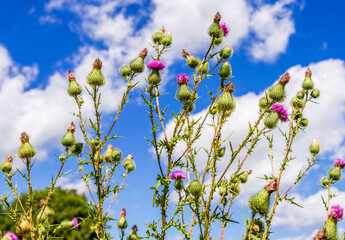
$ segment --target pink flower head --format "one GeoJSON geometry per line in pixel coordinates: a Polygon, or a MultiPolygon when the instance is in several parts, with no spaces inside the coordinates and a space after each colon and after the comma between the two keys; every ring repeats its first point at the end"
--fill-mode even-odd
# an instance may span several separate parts
{"type": "Polygon", "coordinates": [[[179,85],[181,85],[189,83],[189,78],[187,74],[183,73],[181,75],[180,73],[177,77],[177,81],[179,85]]]}
{"type": "Polygon", "coordinates": [[[9,238],[11,240],[18,240],[18,238],[14,232],[10,232],[10,231],[6,233],[3,237],[3,239],[8,239],[9,238]]]}
{"type": "Polygon", "coordinates": [[[79,219],[75,218],[72,220],[72,223],[74,227],[74,229],[78,229],[78,220],[79,219]]]}
{"type": "Polygon", "coordinates": [[[74,74],[70,69],[68,72],[68,80],[71,81],[76,79],[74,74]]]}
{"type": "Polygon", "coordinates": [[[227,36],[229,32],[229,27],[225,24],[227,23],[220,23],[219,26],[223,31],[224,33],[224,37],[226,37],[227,36]]]}
{"type": "Polygon", "coordinates": [[[277,112],[279,114],[280,118],[280,119],[282,122],[286,122],[288,119],[288,114],[287,110],[283,105],[279,104],[276,104],[272,105],[272,112],[277,112]]]}
{"type": "Polygon", "coordinates": [[[147,65],[148,68],[152,69],[156,69],[160,70],[165,68],[165,63],[162,61],[156,60],[152,60],[154,61],[149,62],[147,65]]]}
{"type": "Polygon", "coordinates": [[[328,217],[333,219],[333,220],[337,222],[343,219],[343,209],[338,205],[336,206],[332,206],[330,210],[329,209],[328,217]]]}
{"type": "Polygon", "coordinates": [[[334,162],[334,167],[340,167],[342,170],[345,166],[345,161],[341,159],[336,159],[334,162]]]}
{"type": "Polygon", "coordinates": [[[173,172],[171,176],[171,179],[186,179],[186,176],[184,172],[178,170],[178,171],[173,172]]]}

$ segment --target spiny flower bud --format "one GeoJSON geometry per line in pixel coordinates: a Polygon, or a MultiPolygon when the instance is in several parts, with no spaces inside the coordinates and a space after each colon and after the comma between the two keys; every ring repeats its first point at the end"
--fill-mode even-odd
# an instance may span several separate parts
{"type": "Polygon", "coordinates": [[[300,90],[302,91],[297,92],[296,97],[299,99],[303,99],[305,94],[304,91],[300,90]]]}
{"type": "Polygon", "coordinates": [[[20,229],[23,234],[26,234],[30,232],[31,228],[30,222],[28,221],[26,217],[22,216],[21,217],[21,222],[19,226],[20,229]]]}
{"type": "Polygon", "coordinates": [[[269,114],[268,114],[264,120],[264,123],[267,128],[272,129],[276,127],[279,119],[279,114],[277,112],[273,112],[269,114]]]}
{"type": "Polygon", "coordinates": [[[193,195],[193,196],[197,198],[198,197],[199,197],[202,192],[202,184],[197,180],[193,180],[189,185],[187,188],[188,192],[193,195]]]}
{"type": "Polygon", "coordinates": [[[328,238],[326,229],[323,228],[319,230],[313,239],[314,240],[327,240],[328,238]]]}
{"type": "Polygon", "coordinates": [[[138,57],[130,62],[129,66],[131,70],[135,73],[140,73],[144,71],[144,60],[147,55],[147,47],[140,52],[138,57]]]}
{"type": "Polygon", "coordinates": [[[332,206],[329,211],[328,214],[328,219],[326,222],[324,227],[327,233],[327,239],[334,240],[338,240],[337,226],[337,222],[343,219],[343,209],[339,206],[332,206]]]}
{"type": "Polygon", "coordinates": [[[320,149],[319,142],[318,143],[317,139],[314,139],[312,143],[309,147],[309,150],[312,155],[315,155],[319,153],[320,149]]]}
{"type": "Polygon", "coordinates": [[[17,155],[19,158],[26,159],[33,158],[31,157],[35,156],[36,152],[35,148],[29,143],[29,137],[27,133],[23,132],[21,135],[21,140],[22,144],[17,153],[17,155]]]}
{"type": "Polygon", "coordinates": [[[232,93],[234,90],[235,89],[233,84],[230,80],[225,86],[224,88],[224,92],[221,95],[216,101],[215,104],[217,107],[218,111],[224,112],[228,111],[232,111],[235,109],[236,105],[236,104],[232,96],[232,93]]]}
{"type": "Polygon", "coordinates": [[[154,69],[148,77],[148,82],[150,85],[157,86],[161,81],[161,76],[159,70],[155,69],[154,69]]]}
{"type": "Polygon", "coordinates": [[[345,166],[345,161],[341,159],[336,159],[334,162],[334,167],[329,172],[329,176],[331,180],[337,181],[341,179],[341,168],[342,170],[345,166]]]}
{"type": "Polygon", "coordinates": [[[259,102],[259,106],[262,110],[263,109],[269,106],[270,102],[268,98],[266,96],[261,98],[260,98],[259,102]]]}
{"type": "Polygon", "coordinates": [[[233,52],[233,50],[231,46],[227,46],[225,47],[221,50],[219,54],[222,59],[227,59],[231,57],[233,52]]]}
{"type": "Polygon", "coordinates": [[[126,210],[124,209],[122,209],[120,214],[120,218],[117,223],[117,227],[120,229],[126,229],[128,227],[126,219],[126,210]]]}
{"type": "Polygon", "coordinates": [[[101,153],[100,156],[98,151],[96,151],[94,155],[94,159],[93,157],[95,163],[100,162],[98,163],[103,163],[105,160],[103,155],[101,153]]]}
{"type": "Polygon", "coordinates": [[[218,11],[214,18],[214,22],[212,24],[209,28],[208,30],[208,34],[212,37],[217,38],[222,37],[224,34],[223,30],[220,28],[219,23],[221,19],[221,16],[219,12],[218,11]]]}
{"type": "Polygon", "coordinates": [[[128,173],[134,170],[135,168],[135,164],[133,160],[133,155],[131,154],[129,154],[126,159],[123,163],[123,167],[127,170],[128,173]]]}
{"type": "Polygon", "coordinates": [[[223,36],[220,37],[216,38],[215,38],[213,42],[215,46],[216,46],[220,45],[223,41],[223,36]]]}
{"type": "Polygon", "coordinates": [[[49,206],[43,207],[47,204],[45,200],[43,199],[42,198],[40,202],[41,208],[38,213],[36,217],[37,222],[40,218],[40,221],[44,221],[43,222],[47,220],[55,215],[55,211],[51,208],[49,206]]]}
{"type": "Polygon", "coordinates": [[[141,239],[137,234],[138,229],[136,225],[135,224],[132,228],[132,230],[127,239],[128,240],[137,240],[141,239]]]}
{"type": "Polygon", "coordinates": [[[318,89],[314,89],[311,93],[311,97],[316,98],[318,98],[320,95],[320,90],[318,89]]]}
{"type": "Polygon", "coordinates": [[[257,236],[263,233],[265,228],[264,222],[261,218],[257,218],[253,220],[253,223],[250,230],[251,234],[255,235],[256,236],[257,236]]]}
{"type": "Polygon", "coordinates": [[[180,85],[177,93],[177,97],[179,101],[183,102],[191,100],[193,96],[193,92],[192,91],[187,85],[188,84],[184,84],[180,85]]]}
{"type": "Polygon", "coordinates": [[[79,105],[81,106],[84,102],[83,98],[80,97],[78,100],[79,105]]]}
{"type": "Polygon", "coordinates": [[[157,44],[158,42],[158,44],[161,43],[163,37],[164,31],[165,33],[165,28],[163,27],[161,27],[157,32],[153,34],[151,38],[153,42],[157,44]]]}
{"type": "Polygon", "coordinates": [[[75,75],[69,70],[68,74],[69,86],[67,91],[70,96],[75,97],[81,94],[82,93],[82,89],[81,87],[76,81],[75,75]]]}
{"type": "Polygon", "coordinates": [[[321,180],[322,185],[326,187],[329,186],[330,182],[331,182],[329,178],[325,177],[324,176],[321,180]]]}
{"type": "Polygon", "coordinates": [[[303,107],[304,102],[303,100],[296,97],[291,101],[291,105],[295,108],[299,109],[303,107]]]}
{"type": "Polygon", "coordinates": [[[246,183],[248,179],[248,177],[252,172],[252,170],[246,170],[246,171],[239,175],[239,179],[241,183],[246,183]]]}
{"type": "Polygon", "coordinates": [[[206,74],[209,68],[209,66],[208,62],[201,61],[198,67],[198,72],[201,74],[206,74]]]}
{"type": "Polygon", "coordinates": [[[231,77],[231,67],[228,61],[226,61],[219,70],[218,73],[218,75],[222,78],[220,79],[225,80],[231,77]]]}
{"type": "Polygon", "coordinates": [[[70,150],[72,155],[77,155],[81,154],[81,153],[83,149],[83,143],[77,143],[73,145],[70,150]]]}
{"type": "Polygon", "coordinates": [[[290,77],[289,73],[285,73],[285,74],[281,76],[278,82],[278,84],[273,87],[269,89],[268,94],[270,98],[277,102],[279,102],[283,101],[285,97],[285,93],[284,89],[285,85],[289,82],[290,78],[290,77]]]}
{"type": "Polygon", "coordinates": [[[111,155],[113,151],[113,147],[110,143],[107,147],[107,148],[103,156],[106,162],[111,162],[111,155]]]}
{"type": "Polygon", "coordinates": [[[8,156],[10,157],[7,157],[3,163],[1,165],[1,171],[5,173],[9,173],[12,169],[12,166],[13,156],[8,156]]]}
{"type": "Polygon", "coordinates": [[[219,187],[219,195],[221,196],[225,195],[223,196],[227,196],[228,195],[228,191],[226,185],[219,187]]]}
{"type": "Polygon", "coordinates": [[[172,36],[170,32],[169,32],[163,36],[162,41],[162,45],[166,47],[170,46],[172,43],[172,36]]]}
{"type": "Polygon", "coordinates": [[[226,148],[224,147],[222,147],[218,149],[218,157],[222,157],[226,154],[225,153],[226,148]]]}
{"type": "Polygon", "coordinates": [[[63,220],[60,224],[61,228],[67,230],[71,229],[73,227],[74,229],[78,229],[78,222],[77,218],[72,219],[74,220],[63,220]]]}
{"type": "Polygon", "coordinates": [[[183,49],[182,54],[182,56],[186,58],[187,64],[189,67],[193,69],[197,67],[198,66],[199,66],[200,61],[197,57],[191,56],[189,52],[187,50],[183,49]]]}
{"type": "Polygon", "coordinates": [[[238,183],[232,183],[230,186],[230,191],[233,195],[237,195],[240,194],[240,190],[241,191],[238,183]]]}
{"type": "Polygon", "coordinates": [[[129,66],[127,65],[122,65],[120,69],[120,74],[124,77],[128,77],[130,76],[132,72],[129,66]]]}
{"type": "Polygon", "coordinates": [[[307,71],[306,69],[305,78],[302,84],[302,88],[306,90],[310,90],[313,89],[314,85],[313,81],[311,79],[311,75],[312,73],[310,69],[308,67],[307,71]]]}
{"type": "Polygon", "coordinates": [[[67,148],[72,147],[75,143],[76,145],[76,140],[74,136],[75,126],[73,122],[72,122],[67,129],[67,132],[61,140],[61,144],[65,147],[67,148]]]}
{"type": "Polygon", "coordinates": [[[186,176],[184,172],[178,170],[178,171],[173,172],[171,176],[171,179],[175,180],[175,184],[174,185],[176,190],[179,191],[183,189],[183,184],[182,179],[186,179],[186,176]]]}
{"type": "Polygon", "coordinates": [[[115,163],[120,161],[122,157],[122,154],[120,150],[116,148],[112,151],[111,158],[114,163],[115,163]]]}
{"type": "Polygon", "coordinates": [[[87,77],[87,83],[92,86],[94,87],[98,87],[104,85],[105,83],[105,79],[101,71],[102,65],[102,63],[100,59],[98,58],[94,61],[93,65],[93,69],[89,75],[87,77]]]}
{"type": "Polygon", "coordinates": [[[300,120],[300,124],[302,127],[306,127],[307,126],[309,122],[307,118],[303,118],[300,120]]]}
{"type": "Polygon", "coordinates": [[[262,191],[255,195],[250,198],[249,201],[248,205],[252,210],[254,213],[258,213],[263,216],[266,217],[267,217],[268,212],[270,204],[270,196],[272,192],[276,191],[277,187],[277,180],[275,179],[268,183],[262,191]]]}

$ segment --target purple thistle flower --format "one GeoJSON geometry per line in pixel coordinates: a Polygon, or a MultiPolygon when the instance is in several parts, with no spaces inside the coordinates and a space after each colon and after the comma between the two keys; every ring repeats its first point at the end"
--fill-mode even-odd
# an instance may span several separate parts
{"type": "Polygon", "coordinates": [[[334,167],[340,167],[342,170],[345,166],[345,161],[341,159],[336,159],[334,162],[334,167]]]}
{"type": "Polygon", "coordinates": [[[173,172],[171,176],[171,179],[186,179],[186,176],[184,172],[182,171],[178,171],[180,170],[173,172]]]}
{"type": "Polygon", "coordinates": [[[283,105],[279,104],[276,104],[272,105],[272,112],[277,112],[279,114],[280,118],[280,119],[282,122],[286,122],[288,119],[288,114],[287,110],[283,105]]]}
{"type": "Polygon", "coordinates": [[[336,223],[337,222],[343,219],[343,209],[338,205],[336,206],[332,206],[328,214],[328,217],[333,219],[336,223]]]}
{"type": "Polygon", "coordinates": [[[149,62],[147,65],[148,68],[152,69],[156,69],[160,70],[165,68],[165,63],[162,61],[156,60],[152,60],[154,61],[149,62]]]}
{"type": "Polygon", "coordinates": [[[180,73],[177,77],[177,81],[179,85],[181,85],[189,83],[189,78],[187,74],[183,73],[181,75],[180,73]]]}
{"type": "Polygon", "coordinates": [[[78,225],[78,219],[76,218],[75,217],[72,221],[72,223],[74,227],[74,229],[78,229],[79,228],[78,225]]]}
{"type": "Polygon", "coordinates": [[[14,240],[18,240],[18,238],[14,232],[10,232],[10,231],[6,233],[3,237],[3,239],[10,238],[8,239],[14,240]]]}
{"type": "Polygon", "coordinates": [[[224,37],[226,37],[227,36],[229,32],[229,27],[225,24],[227,23],[220,23],[219,26],[223,31],[224,33],[224,37]]]}

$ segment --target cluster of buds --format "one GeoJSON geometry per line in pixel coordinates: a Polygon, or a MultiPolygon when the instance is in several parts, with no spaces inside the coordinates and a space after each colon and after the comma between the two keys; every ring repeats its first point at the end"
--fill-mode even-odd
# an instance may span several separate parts
{"type": "Polygon", "coordinates": [[[223,41],[223,37],[226,37],[229,33],[230,30],[229,30],[228,26],[224,23],[220,23],[221,17],[220,13],[218,12],[217,12],[214,18],[214,20],[211,26],[209,27],[208,32],[209,35],[213,41],[214,46],[215,45],[218,45],[222,43],[223,41]]]}
{"type": "Polygon", "coordinates": [[[330,171],[329,169],[328,175],[330,176],[326,177],[323,177],[321,180],[322,185],[327,188],[333,183],[340,180],[342,176],[341,170],[345,167],[345,161],[341,159],[336,159],[334,162],[334,166],[330,171]]]}
{"type": "Polygon", "coordinates": [[[162,26],[157,32],[153,34],[151,38],[154,43],[160,45],[158,44],[162,44],[165,47],[169,47],[172,43],[172,37],[171,32],[169,32],[165,33],[165,28],[162,26]]]}

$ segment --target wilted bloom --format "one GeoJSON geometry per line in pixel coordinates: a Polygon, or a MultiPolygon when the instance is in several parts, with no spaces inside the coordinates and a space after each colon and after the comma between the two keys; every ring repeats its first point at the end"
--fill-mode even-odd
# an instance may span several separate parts
{"type": "Polygon", "coordinates": [[[7,240],[7,239],[12,240],[18,240],[18,238],[14,232],[9,232],[11,231],[8,232],[4,235],[2,239],[6,239],[7,240]]]}
{"type": "Polygon", "coordinates": [[[345,161],[341,159],[336,159],[334,162],[334,167],[340,167],[342,170],[345,166],[345,161]]]}
{"type": "Polygon", "coordinates": [[[186,84],[190,83],[189,82],[189,78],[187,74],[183,73],[181,75],[180,73],[177,77],[177,81],[179,85],[186,84]]]}
{"type": "Polygon", "coordinates": [[[336,223],[337,222],[343,219],[343,209],[338,205],[336,206],[332,206],[328,214],[328,217],[333,219],[336,223]]]}
{"type": "Polygon", "coordinates": [[[152,69],[156,69],[160,70],[165,68],[165,63],[161,61],[157,60],[152,60],[154,61],[149,62],[147,65],[148,68],[152,69]]]}
{"type": "Polygon", "coordinates": [[[283,105],[279,104],[275,104],[273,105],[272,106],[272,112],[277,112],[279,114],[280,118],[281,121],[286,122],[288,119],[288,114],[287,110],[283,105]]]}
{"type": "Polygon", "coordinates": [[[186,176],[184,172],[179,170],[174,172],[173,172],[171,176],[171,179],[186,179],[186,176]]]}
{"type": "Polygon", "coordinates": [[[227,36],[229,32],[229,27],[225,24],[227,23],[220,23],[219,26],[223,31],[224,33],[224,37],[226,37],[227,36]]]}
{"type": "Polygon", "coordinates": [[[74,227],[74,229],[78,229],[78,220],[79,219],[75,218],[72,220],[72,223],[74,227]]]}

